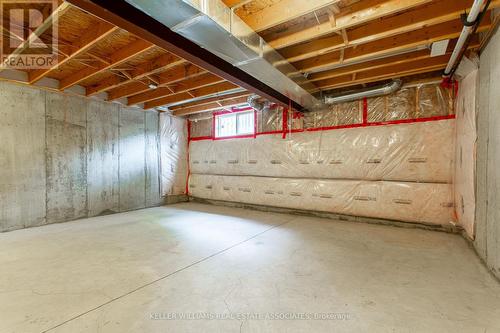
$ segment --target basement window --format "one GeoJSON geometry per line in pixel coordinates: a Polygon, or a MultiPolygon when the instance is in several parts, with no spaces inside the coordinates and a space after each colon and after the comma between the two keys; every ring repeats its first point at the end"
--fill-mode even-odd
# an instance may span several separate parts
{"type": "Polygon", "coordinates": [[[243,136],[250,135],[254,135],[255,131],[255,115],[253,110],[248,111],[241,111],[229,113],[215,115],[215,133],[216,138],[223,138],[243,136]]]}

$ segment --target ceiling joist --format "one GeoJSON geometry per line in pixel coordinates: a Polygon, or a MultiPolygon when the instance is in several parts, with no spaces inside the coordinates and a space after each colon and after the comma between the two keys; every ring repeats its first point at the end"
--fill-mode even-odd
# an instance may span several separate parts
{"type": "Polygon", "coordinates": [[[216,110],[220,110],[222,108],[234,107],[239,105],[246,104],[248,99],[249,93],[247,92],[243,92],[239,93],[231,94],[225,96],[217,97],[208,99],[202,102],[197,103],[193,103],[190,105],[185,105],[178,107],[171,108],[175,116],[183,116],[196,113],[216,110]]]}
{"type": "MultiPolygon", "coordinates": [[[[22,55],[25,50],[32,44],[37,41],[40,37],[50,29],[53,25],[57,21],[70,10],[71,6],[69,3],[58,0],[59,6],[50,14],[48,18],[43,21],[29,36],[26,40],[25,40],[7,57],[3,63],[3,65],[14,62],[15,63],[17,58],[22,55]]],[[[10,31],[4,31],[2,26],[2,33],[6,34],[10,34],[10,31]]],[[[21,25],[24,27],[24,24],[21,25]]]]}
{"type": "Polygon", "coordinates": [[[379,18],[403,11],[431,2],[433,0],[396,0],[380,1],[364,0],[352,6],[350,10],[343,14],[342,12],[335,16],[335,27],[329,22],[324,22],[304,28],[289,34],[285,34],[274,39],[268,41],[271,47],[277,49],[281,49],[286,47],[304,42],[346,29],[372,21],[379,18]]]}
{"type": "Polygon", "coordinates": [[[101,64],[95,68],[89,67],[79,71],[61,80],[60,91],[64,90],[96,75],[99,74],[128,61],[138,55],[154,47],[155,45],[140,39],[132,43],[117,51],[110,56],[111,61],[107,64],[101,64]]]}
{"type": "Polygon", "coordinates": [[[443,69],[446,67],[449,57],[448,55],[438,57],[430,58],[406,63],[402,63],[362,72],[357,72],[354,81],[351,73],[340,77],[325,80],[316,82],[318,87],[323,90],[344,87],[388,79],[397,78],[404,76],[434,71],[443,69]]]}
{"type": "MultiPolygon", "coordinates": [[[[207,86],[213,85],[224,81],[224,80],[212,74],[207,73],[190,80],[185,80],[168,87],[163,87],[156,89],[150,90],[144,93],[129,97],[128,101],[129,105],[135,105],[163,98],[176,93],[185,92],[195,89],[201,88],[207,86]]],[[[235,84],[231,86],[236,87],[235,84]]]]}
{"type": "Polygon", "coordinates": [[[97,85],[92,86],[87,89],[87,96],[91,96],[112,89],[117,88],[133,81],[139,80],[162,71],[165,71],[173,67],[181,65],[186,62],[182,59],[169,53],[162,55],[151,61],[147,61],[139,65],[129,73],[129,77],[125,78],[118,76],[113,76],[103,81],[97,85]]]}
{"type": "Polygon", "coordinates": [[[237,86],[229,82],[223,82],[216,84],[199,88],[198,89],[188,90],[184,92],[180,92],[165,96],[159,99],[149,101],[144,104],[144,109],[150,109],[167,105],[177,103],[194,98],[202,97],[225,92],[233,90],[238,88],[237,86]]]}
{"type": "Polygon", "coordinates": [[[78,57],[91,50],[94,45],[112,34],[118,30],[118,28],[106,22],[100,22],[88,31],[86,31],[75,43],[64,47],[69,49],[68,54],[59,54],[57,63],[52,68],[46,69],[34,70],[29,73],[29,80],[32,84],[38,81],[66,63],[78,57]]]}
{"type": "MultiPolygon", "coordinates": [[[[463,26],[461,20],[456,20],[450,23],[441,24],[403,34],[377,41],[361,45],[355,48],[349,48],[345,50],[344,59],[344,63],[350,63],[376,57],[382,57],[400,52],[414,51],[418,48],[425,48],[432,43],[440,40],[457,38],[460,34],[463,26]]],[[[336,51],[324,55],[294,63],[294,66],[301,72],[318,72],[330,69],[329,67],[340,64],[340,52],[336,51]]],[[[488,29],[491,24],[491,19],[486,16],[478,30],[480,32],[488,29]]]]}
{"type": "MultiPolygon", "coordinates": [[[[380,19],[361,26],[355,27],[349,30],[349,45],[352,46],[371,42],[425,28],[430,26],[453,21],[459,19],[464,10],[471,1],[465,0],[457,0],[451,2],[447,0],[439,0],[398,15],[380,19]]],[[[282,50],[281,53],[289,62],[294,62],[323,55],[324,54],[345,47],[345,43],[344,38],[337,34],[325,37],[289,47],[282,50]]],[[[495,0],[490,4],[491,8],[500,7],[500,0],[495,0]]]]}
{"type": "Polygon", "coordinates": [[[259,32],[273,27],[297,18],[306,14],[311,13],[317,10],[335,4],[341,0],[281,0],[261,10],[256,12],[251,15],[242,17],[242,18],[254,31],[259,32]]]}
{"type": "MultiPolygon", "coordinates": [[[[231,3],[233,11],[257,31],[291,63],[298,69],[297,74],[307,74],[308,81],[318,87],[311,92],[336,89],[410,75],[442,70],[463,27],[460,16],[470,8],[471,0],[372,0],[354,1],[320,0],[301,1],[295,0],[223,0],[226,4],[231,3]],[[430,57],[430,44],[445,39],[451,39],[447,53],[438,57],[430,57]]],[[[171,109],[178,115],[217,109],[243,101],[250,93],[214,74],[156,45],[61,1],[59,9],[32,34],[30,40],[47,32],[57,18],[62,25],[58,43],[58,62],[53,68],[17,72],[23,83],[42,87],[49,83],[51,89],[85,92],[87,96],[97,96],[129,105],[143,105],[147,109],[175,105],[171,109]]],[[[492,27],[491,16],[487,14],[477,31],[481,32],[492,27]]],[[[477,49],[481,42],[476,34],[468,48],[477,49]]],[[[17,57],[22,54],[27,45],[22,44],[10,57],[17,57]]],[[[490,10],[500,6],[500,0],[491,0],[490,10]]],[[[9,79],[9,75],[4,71],[3,79],[9,79]]],[[[241,84],[248,89],[249,82],[241,84]]]]}

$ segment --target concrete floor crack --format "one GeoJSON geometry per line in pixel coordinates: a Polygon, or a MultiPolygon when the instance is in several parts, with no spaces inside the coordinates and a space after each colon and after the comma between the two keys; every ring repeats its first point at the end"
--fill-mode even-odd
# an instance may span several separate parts
{"type": "Polygon", "coordinates": [[[190,264],[175,271],[165,275],[155,280],[145,284],[139,287],[112,299],[95,307],[77,315],[59,324],[45,330],[40,333],[46,333],[52,331],[57,328],[61,327],[70,322],[86,315],[92,312],[102,308],[112,303],[130,295],[168,278],[176,274],[186,270],[204,262],[224,253],[258,237],[272,230],[283,226],[293,221],[293,218],[289,220],[280,224],[275,225],[240,242],[239,242],[219,251],[190,264]]]}

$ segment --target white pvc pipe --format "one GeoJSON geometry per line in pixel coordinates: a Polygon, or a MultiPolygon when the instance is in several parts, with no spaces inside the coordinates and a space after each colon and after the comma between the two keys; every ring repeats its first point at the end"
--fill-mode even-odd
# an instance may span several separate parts
{"type": "MultiPolygon", "coordinates": [[[[464,26],[461,33],[453,52],[451,57],[444,72],[446,76],[450,74],[452,69],[456,62],[467,39],[473,30],[474,26],[464,26]]],[[[481,11],[481,9],[486,0],[475,0],[473,4],[470,12],[467,18],[467,22],[475,22],[481,11]]]]}

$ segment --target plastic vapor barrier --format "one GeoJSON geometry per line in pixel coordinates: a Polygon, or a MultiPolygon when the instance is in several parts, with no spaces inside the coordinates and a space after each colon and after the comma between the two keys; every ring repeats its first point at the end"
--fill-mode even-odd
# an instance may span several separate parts
{"type": "Polygon", "coordinates": [[[474,238],[474,229],[476,205],[475,190],[476,168],[476,144],[477,140],[476,121],[476,89],[478,85],[478,70],[472,72],[460,81],[459,95],[457,98],[457,105],[456,134],[457,138],[454,189],[456,207],[455,211],[457,216],[458,222],[466,231],[471,238],[474,238]]]}
{"type": "Polygon", "coordinates": [[[439,183],[451,183],[454,152],[453,140],[455,120],[443,120],[432,122],[321,131],[290,134],[285,141],[281,135],[267,135],[248,139],[226,140],[207,140],[191,142],[190,164],[191,172],[198,174],[254,176],[293,178],[380,180],[439,183]]]}
{"type": "Polygon", "coordinates": [[[259,133],[271,132],[276,131],[281,131],[283,122],[283,112],[281,107],[277,107],[275,108],[267,109],[266,112],[261,111],[257,111],[257,129],[259,133]]]}
{"type": "MultiPolygon", "coordinates": [[[[377,123],[407,121],[429,118],[450,116],[454,114],[452,90],[435,83],[428,83],[415,86],[408,86],[391,95],[367,99],[366,103],[362,100],[330,105],[326,110],[307,112],[303,114],[290,114],[285,123],[293,130],[308,130],[355,125],[368,125],[372,123],[377,123]]],[[[275,105],[271,107],[256,111],[257,121],[256,128],[258,134],[267,134],[283,130],[284,125],[283,116],[283,107],[275,105]]],[[[213,112],[209,113],[196,114],[189,117],[191,121],[191,138],[208,138],[212,137],[213,117],[213,112]]]]}
{"type": "Polygon", "coordinates": [[[441,85],[431,84],[421,85],[415,87],[410,87],[404,88],[391,95],[381,97],[371,98],[367,100],[368,112],[368,121],[371,122],[397,121],[397,120],[425,118],[448,115],[453,112],[451,93],[449,89],[442,88],[441,85]]]}
{"type": "Polygon", "coordinates": [[[186,180],[188,176],[187,153],[188,142],[187,123],[185,119],[175,117],[162,113],[160,116],[160,130],[161,162],[161,180],[162,196],[185,194],[186,190],[186,180]]]}
{"type": "Polygon", "coordinates": [[[332,105],[326,110],[301,114],[289,112],[278,106],[256,111],[256,134],[249,138],[212,138],[215,114],[191,116],[190,171],[190,195],[200,198],[323,212],[415,222],[446,224],[455,219],[452,187],[455,152],[455,126],[452,90],[433,83],[415,86],[407,86],[392,95],[332,105]]]}
{"type": "Polygon", "coordinates": [[[193,196],[205,199],[226,201],[313,211],[396,220],[403,221],[444,225],[452,221],[453,206],[452,202],[451,184],[428,184],[401,182],[334,180],[293,179],[259,177],[199,175],[194,174],[190,178],[190,192],[193,196]]]}
{"type": "Polygon", "coordinates": [[[362,123],[363,101],[356,101],[353,102],[331,105],[329,110],[324,110],[312,112],[308,112],[304,114],[304,128],[316,128],[336,126],[344,125],[357,124],[362,123]]]}

